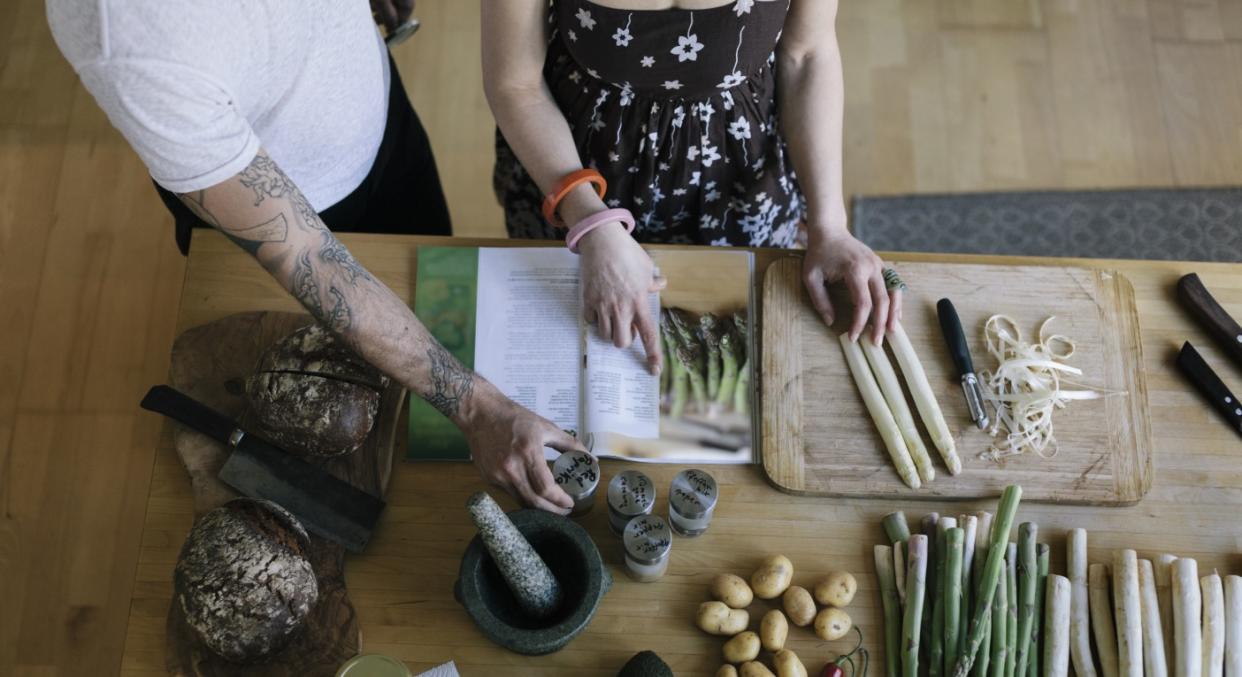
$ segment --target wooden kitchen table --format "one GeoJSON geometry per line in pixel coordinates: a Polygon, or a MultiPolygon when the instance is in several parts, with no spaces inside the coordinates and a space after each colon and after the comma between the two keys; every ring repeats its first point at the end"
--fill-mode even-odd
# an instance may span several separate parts
{"type": "MultiPolygon", "coordinates": [[[[516,655],[487,642],[451,596],[460,556],[475,531],[463,507],[467,496],[486,486],[467,463],[411,463],[396,461],[386,511],[366,553],[347,560],[347,581],[361,621],[364,650],[402,658],[415,672],[452,659],[465,676],[522,674],[558,676],[613,675],[634,652],[654,649],[681,675],[712,675],[720,663],[721,638],[707,637],[692,625],[710,576],[727,571],[747,576],[763,555],[781,551],[795,563],[795,583],[807,586],[821,573],[841,568],[858,574],[860,591],[848,611],[864,632],[873,655],[881,651],[876,584],[872,575],[872,546],[882,540],[881,517],[902,508],[915,520],[928,510],[951,514],[994,507],[994,500],[963,503],[828,499],[785,495],[768,486],[758,466],[714,468],[722,494],[710,531],[698,539],[675,539],[670,570],[659,583],[639,584],[626,579],[615,539],[608,530],[603,495],[583,522],[597,542],[617,581],[587,630],[560,653],[536,658],[516,655]]],[[[1073,526],[1089,529],[1092,561],[1106,561],[1110,548],[1136,548],[1142,557],[1168,551],[1198,558],[1201,571],[1242,572],[1242,439],[1223,424],[1173,367],[1173,356],[1183,340],[1190,339],[1235,391],[1242,389],[1242,373],[1176,303],[1174,288],[1178,276],[1195,270],[1228,311],[1242,318],[1242,266],[1200,263],[1060,260],[1024,258],[897,254],[891,260],[1081,265],[1119,269],[1133,282],[1137,297],[1156,454],[1154,486],[1144,501],[1126,509],[1023,504],[1018,519],[1038,521],[1042,539],[1052,543],[1052,571],[1064,573],[1064,533],[1073,526]]],[[[123,661],[123,675],[163,674],[166,619],[177,552],[193,519],[189,482],[172,446],[171,424],[165,426],[153,473],[123,661]]],[[[197,231],[189,258],[177,325],[179,331],[243,310],[298,310],[298,305],[249,256],[215,232],[197,231]]],[[[362,263],[407,301],[413,298],[417,246],[427,244],[513,246],[517,243],[404,236],[342,235],[343,240],[362,263]]],[[[816,641],[808,629],[793,628],[790,644],[814,674],[849,643],[816,641]]],[[[666,513],[666,490],[677,466],[642,465],[661,491],[657,512],[666,513]]],[[[757,274],[783,251],[759,251],[757,274]]],[[[632,464],[604,461],[604,480],[632,464]]],[[[766,603],[756,602],[751,612],[766,610],[766,603]]]]}

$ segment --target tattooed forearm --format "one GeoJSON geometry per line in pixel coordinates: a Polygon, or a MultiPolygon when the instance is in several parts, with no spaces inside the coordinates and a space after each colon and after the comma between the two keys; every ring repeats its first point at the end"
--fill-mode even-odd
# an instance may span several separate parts
{"type": "Polygon", "coordinates": [[[326,230],[319,220],[317,213],[296,185],[271,158],[263,153],[259,153],[252,161],[238,176],[239,182],[254,192],[254,206],[259,206],[268,198],[284,198],[291,202],[301,218],[304,226],[318,230],[326,230]]]}
{"type": "Polygon", "coordinates": [[[177,194],[178,198],[197,216],[209,225],[216,227],[220,227],[219,221],[216,218],[205,206],[205,190],[200,190],[189,193],[177,194]]]}
{"type": "Polygon", "coordinates": [[[277,216],[269,220],[249,228],[235,229],[219,226],[218,227],[229,239],[252,255],[257,257],[260,246],[266,243],[285,242],[288,234],[288,223],[284,214],[278,214],[277,216]]]}
{"type": "Polygon", "coordinates": [[[447,417],[456,417],[462,403],[470,397],[474,385],[473,372],[465,367],[443,347],[434,343],[427,350],[431,380],[431,390],[424,396],[426,401],[447,417]]]}

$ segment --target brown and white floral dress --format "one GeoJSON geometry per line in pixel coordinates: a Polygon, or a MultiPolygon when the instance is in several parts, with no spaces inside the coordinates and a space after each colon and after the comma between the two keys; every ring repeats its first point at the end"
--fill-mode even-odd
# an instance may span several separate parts
{"type": "MultiPolygon", "coordinates": [[[[804,202],[780,131],[775,79],[775,56],[790,0],[743,0],[707,10],[620,10],[581,0],[552,0],[548,18],[552,28],[543,75],[570,127],[583,165],[596,168],[608,180],[607,205],[631,209],[638,223],[633,235],[641,242],[659,242],[788,247],[795,242],[804,202]]],[[[512,237],[555,238],[562,235],[540,217],[541,193],[498,131],[494,186],[505,209],[507,230],[512,237]]]]}

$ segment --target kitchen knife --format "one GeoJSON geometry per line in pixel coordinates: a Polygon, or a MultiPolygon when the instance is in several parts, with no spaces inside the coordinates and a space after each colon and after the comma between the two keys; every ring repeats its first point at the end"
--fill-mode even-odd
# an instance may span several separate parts
{"type": "Polygon", "coordinates": [[[971,356],[962,326],[955,308],[949,299],[943,297],[937,304],[937,311],[941,329],[958,372],[970,413],[972,419],[980,429],[985,429],[990,422],[983,404],[981,387],[973,367],[971,356]]]}
{"type": "Polygon", "coordinates": [[[159,385],[151,388],[141,402],[142,408],[167,416],[234,449],[218,475],[221,480],[246,496],[275,502],[296,516],[309,531],[340,544],[352,552],[360,552],[366,545],[385,505],[384,501],[342,480],[326,471],[242,430],[237,423],[220,413],[167,385],[159,385]]]}
{"type": "Polygon", "coordinates": [[[1178,294],[1181,301],[1209,331],[1238,365],[1242,366],[1242,328],[1215,299],[1203,284],[1197,274],[1191,273],[1180,278],[1178,282],[1178,294]]]}
{"type": "Polygon", "coordinates": [[[1177,365],[1187,377],[1216,408],[1235,431],[1242,435],[1242,405],[1193,346],[1189,342],[1185,342],[1177,358],[1177,365]]]}

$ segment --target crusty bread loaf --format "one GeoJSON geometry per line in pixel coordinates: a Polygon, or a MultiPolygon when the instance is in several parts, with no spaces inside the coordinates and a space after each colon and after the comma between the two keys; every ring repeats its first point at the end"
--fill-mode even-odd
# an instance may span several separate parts
{"type": "Polygon", "coordinates": [[[329,457],[351,453],[363,443],[374,424],[381,396],[388,382],[384,375],[355,354],[331,333],[315,324],[295,331],[264,353],[247,385],[247,395],[257,423],[258,433],[290,452],[319,457],[329,457]]]}
{"type": "Polygon", "coordinates": [[[188,624],[209,649],[228,660],[241,663],[259,661],[282,649],[312,610],[318,598],[317,580],[307,557],[310,542],[306,531],[294,516],[275,503],[240,497],[203,515],[193,527],[182,547],[174,573],[175,602],[181,606],[188,624]]]}

